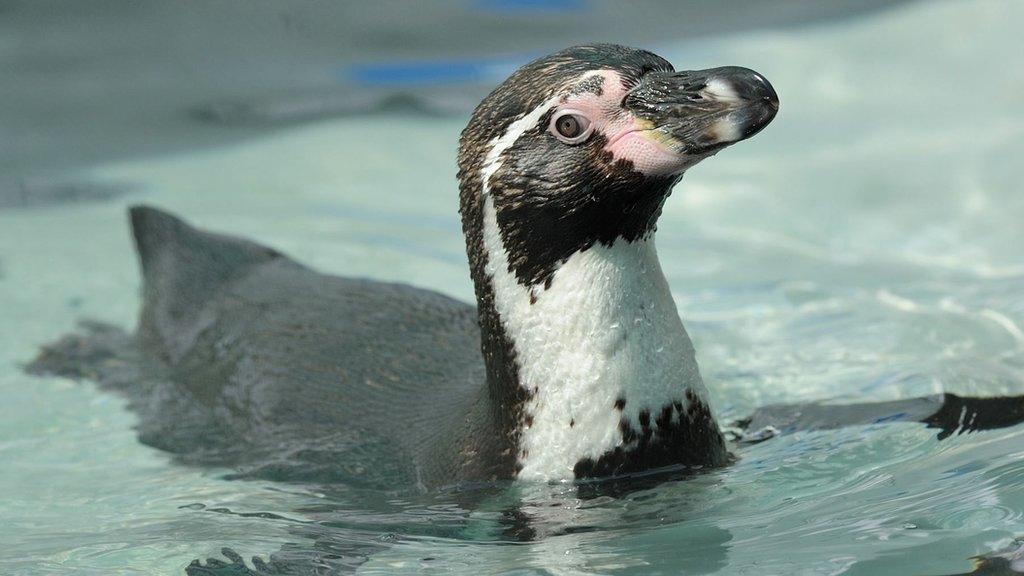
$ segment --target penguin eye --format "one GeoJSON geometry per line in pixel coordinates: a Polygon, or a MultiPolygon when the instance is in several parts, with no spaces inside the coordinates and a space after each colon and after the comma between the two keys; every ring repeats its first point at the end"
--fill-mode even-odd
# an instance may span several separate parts
{"type": "Polygon", "coordinates": [[[568,144],[577,144],[586,141],[593,132],[593,126],[589,119],[580,112],[573,110],[564,110],[557,113],[552,117],[550,131],[560,140],[568,144]]]}

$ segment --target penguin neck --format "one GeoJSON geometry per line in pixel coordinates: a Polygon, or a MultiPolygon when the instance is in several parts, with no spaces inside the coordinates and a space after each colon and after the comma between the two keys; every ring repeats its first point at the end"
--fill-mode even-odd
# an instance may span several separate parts
{"type": "Polygon", "coordinates": [[[609,467],[643,468],[676,463],[608,461],[610,456],[652,441],[659,430],[666,433],[701,412],[700,434],[706,437],[681,440],[716,444],[711,451],[724,453],[719,432],[707,409],[706,392],[699,373],[691,342],[682,324],[655,250],[653,230],[630,241],[623,238],[588,246],[566,257],[544,280],[534,284],[525,283],[509,263],[516,259],[507,252],[493,201],[484,193],[473,211],[480,218],[467,234],[480,312],[484,354],[488,367],[490,392],[497,410],[503,413],[519,478],[551,481],[607,473],[609,467]]]}

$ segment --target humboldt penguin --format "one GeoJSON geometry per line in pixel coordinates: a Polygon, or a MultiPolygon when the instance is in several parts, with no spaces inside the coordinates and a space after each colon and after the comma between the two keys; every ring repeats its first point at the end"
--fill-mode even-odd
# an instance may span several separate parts
{"type": "MultiPolygon", "coordinates": [[[[241,239],[201,231],[158,209],[136,206],[130,216],[143,276],[144,300],[136,336],[97,326],[45,349],[33,370],[92,377],[126,393],[140,416],[140,439],[189,460],[236,466],[241,472],[283,479],[333,476],[391,485],[404,482],[424,488],[497,479],[556,481],[618,476],[665,467],[710,468],[730,462],[726,440],[713,415],[691,344],[658,259],[654,238],[663,204],[686,170],[731,145],[757,134],[775,118],[780,99],[764,76],[740,66],[681,72],[651,51],[597,43],[569,48],[523,65],[479,104],[462,134],[458,154],[460,210],[477,305],[412,286],[322,275],[273,250],[241,239]],[[130,351],[132,362],[103,362],[130,351]]],[[[769,410],[741,423],[767,429],[774,423],[798,424],[799,414],[815,414],[814,427],[871,421],[879,411],[949,429],[949,419],[966,422],[958,406],[941,397],[821,416],[824,410],[769,410]]],[[[999,426],[1024,418],[1019,400],[1014,417],[999,409],[999,426]]],[[[740,441],[757,441],[763,434],[739,436],[740,441]]]]}

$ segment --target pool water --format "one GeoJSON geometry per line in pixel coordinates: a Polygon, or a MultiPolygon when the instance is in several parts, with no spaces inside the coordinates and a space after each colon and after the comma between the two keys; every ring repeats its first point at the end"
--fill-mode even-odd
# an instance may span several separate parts
{"type": "MultiPolygon", "coordinates": [[[[469,300],[472,294],[457,213],[454,154],[464,118],[396,113],[324,121],[224,147],[96,166],[76,175],[86,181],[136,190],[125,198],[55,207],[17,208],[0,214],[0,574],[179,574],[193,559],[220,558],[222,548],[265,559],[281,551],[314,574],[316,557],[356,568],[362,574],[951,574],[971,571],[971,557],[1005,547],[1024,532],[1024,426],[955,436],[941,442],[923,425],[895,424],[785,435],[741,450],[735,466],[614,497],[581,498],[573,486],[490,486],[480,506],[465,506],[465,494],[373,491],[340,484],[315,486],[226,479],[231,470],[185,467],[137,441],[123,400],[86,383],[29,376],[21,370],[42,345],[71,330],[81,317],[132,327],[138,309],[139,283],[123,210],[139,201],[171,209],[202,226],[253,237],[325,272],[407,282],[469,300]],[[517,501],[532,519],[533,538],[512,538],[502,504],[517,501]]],[[[1024,113],[1024,69],[1017,57],[1024,4],[1012,0],[912,3],[860,18],[784,31],[752,32],[652,47],[682,69],[738,64],[763,72],[778,90],[783,107],[768,130],[691,170],[667,205],[658,232],[659,252],[720,418],[739,417],[766,403],[823,400],[842,402],[904,398],[944,391],[981,396],[1024,394],[1024,113]]]]}

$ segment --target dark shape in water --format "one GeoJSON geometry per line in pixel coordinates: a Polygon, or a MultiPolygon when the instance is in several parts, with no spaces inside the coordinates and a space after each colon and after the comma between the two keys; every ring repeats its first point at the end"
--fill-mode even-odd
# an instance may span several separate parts
{"type": "Polygon", "coordinates": [[[1024,537],[1014,539],[1007,547],[981,556],[976,556],[971,558],[975,566],[972,572],[948,575],[952,576],[1019,576],[1024,575],[1024,537]]]}
{"type": "Polygon", "coordinates": [[[834,404],[812,403],[796,405],[769,405],[758,409],[748,418],[735,422],[735,426],[744,431],[736,439],[744,443],[757,443],[778,434],[799,430],[819,430],[902,422],[914,422],[926,424],[928,428],[938,429],[937,439],[941,441],[952,435],[1010,427],[1024,422],[1024,396],[1011,396],[980,398],[965,397],[950,393],[884,402],[852,404],[834,404]]]}

